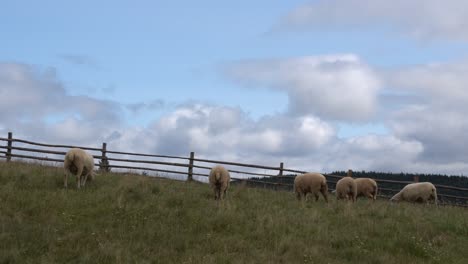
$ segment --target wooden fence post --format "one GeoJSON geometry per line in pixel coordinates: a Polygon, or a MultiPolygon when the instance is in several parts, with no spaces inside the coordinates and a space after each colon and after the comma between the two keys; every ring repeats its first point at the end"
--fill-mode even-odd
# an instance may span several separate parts
{"type": "Polygon", "coordinates": [[[107,145],[106,143],[102,143],[102,150],[101,160],[99,164],[99,170],[105,172],[109,172],[110,170],[109,166],[109,162],[108,162],[106,154],[107,150],[107,145]]]}
{"type": "Polygon", "coordinates": [[[283,177],[283,174],[284,164],[282,161],[280,164],[279,171],[278,177],[279,175],[279,177],[283,177]]]}
{"type": "Polygon", "coordinates": [[[419,175],[414,175],[413,180],[415,183],[419,182],[419,175]]]}
{"type": "MultiPolygon", "coordinates": [[[[277,175],[281,178],[280,179],[279,183],[283,183],[284,179],[283,178],[283,174],[284,164],[282,161],[280,164],[279,170],[279,174],[277,175]]],[[[280,186],[280,189],[282,189],[282,186],[280,186]]]]}
{"type": "Polygon", "coordinates": [[[188,171],[188,176],[187,181],[192,181],[193,179],[193,173],[194,157],[194,152],[190,152],[190,157],[188,171]]]}
{"type": "Polygon", "coordinates": [[[353,175],[353,171],[350,169],[348,169],[347,175],[348,177],[352,177],[353,175]]]}
{"type": "Polygon", "coordinates": [[[12,148],[12,141],[13,137],[12,136],[12,132],[8,132],[7,150],[6,159],[7,162],[10,162],[11,158],[12,148]]]}

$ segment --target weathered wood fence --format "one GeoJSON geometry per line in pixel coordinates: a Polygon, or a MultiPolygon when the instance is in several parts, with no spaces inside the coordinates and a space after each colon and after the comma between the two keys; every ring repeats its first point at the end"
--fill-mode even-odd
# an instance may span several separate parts
{"type": "MultiPolygon", "coordinates": [[[[68,149],[76,147],[90,151],[95,159],[100,160],[96,165],[100,171],[108,171],[112,169],[142,171],[147,172],[165,173],[169,175],[183,175],[187,181],[192,181],[196,177],[208,177],[209,171],[214,164],[221,164],[228,167],[233,181],[254,186],[260,186],[277,190],[287,190],[292,191],[293,187],[292,181],[296,174],[306,173],[306,171],[285,168],[283,161],[277,166],[270,166],[214,160],[196,158],[194,152],[189,153],[188,157],[134,153],[130,152],[111,151],[107,149],[107,144],[103,142],[101,148],[66,145],[56,145],[40,143],[14,138],[10,131],[7,138],[0,137],[0,141],[5,141],[6,145],[0,145],[0,159],[4,159],[8,162],[14,158],[18,160],[37,160],[61,164],[68,149]],[[269,171],[274,173],[262,173],[262,171],[269,171]],[[156,165],[156,167],[148,167],[148,165],[156,165]],[[51,154],[53,157],[46,156],[51,154]],[[236,169],[240,167],[245,169],[236,169]]],[[[435,185],[438,190],[438,197],[447,198],[457,201],[457,205],[468,206],[468,188],[440,185],[435,185]],[[465,195],[461,196],[446,194],[443,190],[462,191],[465,195]]],[[[398,192],[403,185],[420,181],[416,176],[413,181],[401,181],[374,179],[379,183],[397,184],[398,189],[383,188],[379,187],[379,196],[386,198],[390,195],[398,192]]],[[[334,190],[337,181],[344,176],[325,174],[330,190],[334,190]]]]}

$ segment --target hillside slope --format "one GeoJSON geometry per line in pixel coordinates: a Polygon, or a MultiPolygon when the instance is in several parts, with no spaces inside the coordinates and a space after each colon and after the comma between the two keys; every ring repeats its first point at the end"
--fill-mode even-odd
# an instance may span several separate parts
{"type": "Polygon", "coordinates": [[[405,204],[391,204],[385,201],[370,202],[361,199],[354,205],[336,201],[332,196],[330,204],[311,202],[298,202],[291,192],[279,192],[235,186],[229,191],[227,200],[218,204],[214,201],[208,185],[130,175],[100,175],[84,189],[77,191],[72,177],[68,190],[63,189],[63,173],[61,169],[42,166],[0,162],[0,263],[74,263],[78,262],[95,263],[447,263],[465,263],[468,258],[468,210],[463,208],[441,207],[405,204]]]}

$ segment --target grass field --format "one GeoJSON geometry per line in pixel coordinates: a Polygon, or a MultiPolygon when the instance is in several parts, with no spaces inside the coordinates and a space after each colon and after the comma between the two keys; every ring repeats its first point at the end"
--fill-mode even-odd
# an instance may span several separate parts
{"type": "Polygon", "coordinates": [[[75,178],[69,179],[69,190],[63,189],[63,173],[61,169],[44,166],[0,162],[0,263],[406,263],[468,263],[468,210],[462,208],[404,204],[391,204],[386,201],[371,202],[360,199],[356,204],[338,202],[332,197],[330,203],[318,202],[298,202],[291,192],[281,192],[237,186],[230,189],[227,201],[216,203],[208,185],[130,175],[107,174],[99,176],[82,190],[76,190],[75,178]]]}

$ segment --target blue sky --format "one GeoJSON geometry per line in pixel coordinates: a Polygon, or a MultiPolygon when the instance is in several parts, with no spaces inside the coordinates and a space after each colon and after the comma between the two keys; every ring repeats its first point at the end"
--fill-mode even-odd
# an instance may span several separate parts
{"type": "Polygon", "coordinates": [[[281,1],[238,1],[229,3],[216,1],[82,1],[75,3],[60,1],[1,1],[0,30],[2,36],[0,55],[0,92],[15,99],[3,99],[1,109],[17,107],[9,116],[0,115],[0,133],[8,131],[38,140],[96,145],[105,140],[112,146],[140,152],[184,154],[191,150],[207,157],[254,161],[268,164],[283,161],[294,166],[318,171],[351,168],[393,171],[438,172],[460,174],[468,170],[468,152],[457,146],[464,142],[468,126],[462,117],[468,101],[467,82],[464,72],[468,67],[468,20],[463,12],[468,6],[464,1],[396,1],[391,3],[381,0],[281,1]],[[211,151],[217,144],[229,151],[211,151]],[[143,144],[137,140],[143,136],[148,140],[143,144]],[[20,105],[31,104],[30,111],[20,105]]]}

